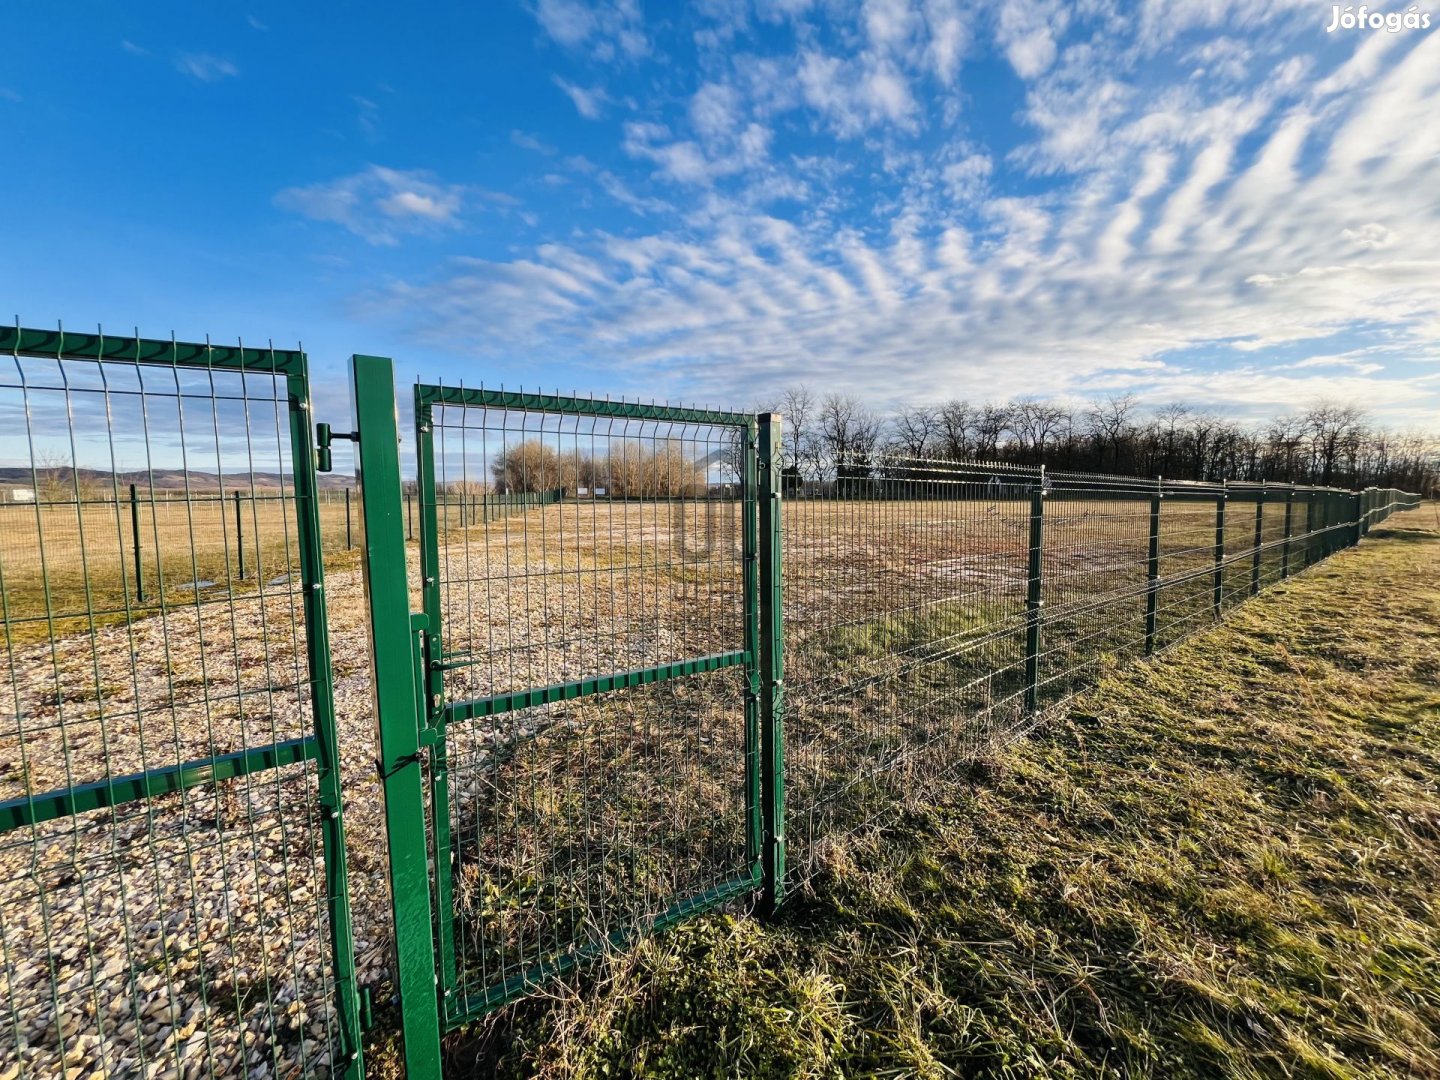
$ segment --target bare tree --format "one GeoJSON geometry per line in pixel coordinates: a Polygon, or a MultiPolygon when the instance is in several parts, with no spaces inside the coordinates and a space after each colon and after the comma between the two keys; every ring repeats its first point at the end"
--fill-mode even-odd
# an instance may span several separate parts
{"type": "Polygon", "coordinates": [[[962,460],[970,455],[972,446],[971,429],[974,413],[969,403],[958,399],[954,399],[943,404],[939,410],[939,437],[941,455],[951,460],[962,460]]]}
{"type": "Polygon", "coordinates": [[[1306,412],[1302,422],[1309,442],[1312,459],[1321,486],[1330,486],[1335,480],[1336,466],[1354,452],[1355,445],[1365,436],[1365,415],[1357,406],[1334,403],[1319,403],[1306,412]]]}
{"type": "Polygon", "coordinates": [[[821,403],[817,420],[819,438],[824,450],[834,464],[838,480],[867,477],[871,470],[881,430],[881,420],[855,398],[846,395],[832,394],[826,396],[821,403]]]}
{"type": "Polygon", "coordinates": [[[928,458],[934,455],[941,428],[940,410],[931,406],[916,406],[903,409],[897,413],[892,423],[893,433],[893,447],[902,456],[914,459],[928,458]]]}
{"type": "Polygon", "coordinates": [[[1102,468],[1105,463],[1105,451],[1108,446],[1110,452],[1110,466],[1118,471],[1120,466],[1120,446],[1132,426],[1130,418],[1137,406],[1137,400],[1131,393],[1112,395],[1092,405],[1086,412],[1087,431],[1096,439],[1102,468]]]}

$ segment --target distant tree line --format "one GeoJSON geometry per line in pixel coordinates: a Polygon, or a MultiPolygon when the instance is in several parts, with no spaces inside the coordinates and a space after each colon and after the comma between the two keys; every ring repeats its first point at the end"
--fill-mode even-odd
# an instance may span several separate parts
{"type": "Polygon", "coordinates": [[[979,461],[1031,466],[1044,465],[1053,470],[1165,477],[1180,480],[1258,480],[1343,487],[1395,487],[1429,494],[1440,488],[1440,445],[1432,434],[1390,431],[1350,404],[1323,403],[1250,426],[1215,412],[1178,403],[1146,410],[1132,394],[1114,395],[1080,408],[1028,396],[1003,403],[974,403],[960,399],[880,413],[848,394],[819,395],[799,384],[761,407],[783,414],[784,467],[789,476],[810,477],[832,468],[836,478],[903,474],[905,461],[979,461]]]}
{"type": "Polygon", "coordinates": [[[704,494],[707,482],[705,463],[691,459],[680,441],[616,439],[604,454],[567,453],[535,438],[510,446],[496,456],[491,466],[492,483],[489,489],[498,494],[562,490],[566,496],[601,493],[612,498],[660,498],[704,494]]]}

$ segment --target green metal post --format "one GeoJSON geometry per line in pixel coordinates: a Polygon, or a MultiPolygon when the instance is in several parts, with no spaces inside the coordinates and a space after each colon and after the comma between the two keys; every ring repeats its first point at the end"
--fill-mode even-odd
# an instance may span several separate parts
{"type": "Polygon", "coordinates": [[[142,570],[142,557],[137,484],[129,484],[132,533],[132,544],[134,564],[136,599],[137,604],[144,604],[144,596],[142,570]]]}
{"type": "Polygon", "coordinates": [[[1225,520],[1227,495],[1223,494],[1217,498],[1216,505],[1215,536],[1214,540],[1213,607],[1214,618],[1218,620],[1222,616],[1223,602],[1223,588],[1225,545],[1225,520]]]}
{"type": "MultiPolygon", "coordinates": [[[[448,749],[443,701],[443,628],[438,541],[437,493],[432,406],[422,398],[417,386],[414,405],[417,484],[420,501],[420,565],[423,611],[429,634],[427,654],[422,657],[422,684],[420,714],[422,725],[434,728],[430,774],[431,816],[435,856],[435,896],[442,995],[442,1015],[448,1015],[448,1006],[459,979],[454,940],[453,871],[451,815],[448,781],[448,749]]],[[[463,522],[465,497],[462,491],[457,504],[463,522]]]]}
{"type": "Polygon", "coordinates": [[[345,500],[346,536],[346,551],[353,550],[352,522],[351,505],[351,489],[347,487],[344,492],[345,500]]]}
{"type": "Polygon", "coordinates": [[[1263,520],[1266,490],[1262,488],[1257,494],[1252,551],[1252,560],[1250,586],[1250,592],[1252,596],[1258,594],[1261,576],[1263,536],[1263,520]]]}
{"type": "Polygon", "coordinates": [[[307,663],[314,714],[318,799],[332,949],[341,1059],[335,1063],[333,1075],[355,1080],[363,1076],[358,984],[355,963],[343,816],[343,797],[329,637],[316,470],[316,453],[305,357],[300,358],[300,372],[287,377],[294,493],[306,634],[307,663]]]}
{"type": "Polygon", "coordinates": [[[1312,565],[1315,560],[1315,540],[1314,533],[1316,525],[1317,493],[1312,490],[1306,492],[1306,539],[1304,563],[1306,567],[1312,565]]]}
{"type": "Polygon", "coordinates": [[[762,910],[773,912],[783,899],[786,855],[785,824],[785,784],[783,719],[783,603],[781,503],[782,431],[780,414],[761,414],[758,418],[759,524],[760,740],[763,835],[762,848],[762,910]]]}
{"type": "Polygon", "coordinates": [[[1032,490],[1031,496],[1027,585],[1025,663],[1025,708],[1028,713],[1035,713],[1039,708],[1040,656],[1042,633],[1043,579],[1044,489],[1043,478],[1032,490]]]}
{"type": "Polygon", "coordinates": [[[437,993],[421,739],[420,699],[424,673],[416,670],[416,630],[411,618],[403,532],[393,364],[387,357],[353,356],[350,364],[355,433],[357,437],[356,472],[361,491],[366,543],[363,567],[370,621],[373,699],[378,731],[378,767],[384,804],[395,937],[395,969],[400,1001],[405,1071],[410,1080],[430,1080],[441,1076],[439,1003],[437,993]]]}
{"type": "Polygon", "coordinates": [[[1281,578],[1286,579],[1290,575],[1291,541],[1293,530],[1293,514],[1294,492],[1292,488],[1286,492],[1284,523],[1284,540],[1282,551],[1281,578]]]}
{"type": "Polygon", "coordinates": [[[1153,653],[1157,626],[1159,588],[1159,546],[1162,494],[1158,489],[1150,498],[1149,529],[1149,541],[1147,561],[1147,584],[1144,647],[1144,653],[1148,656],[1153,653]]]}
{"type": "Polygon", "coordinates": [[[767,885],[764,874],[765,824],[763,810],[764,800],[761,753],[761,700],[762,688],[761,655],[761,590],[759,576],[761,533],[759,511],[762,489],[759,473],[759,440],[758,421],[752,420],[736,434],[742,441],[742,571],[744,652],[746,656],[744,712],[745,789],[746,793],[746,863],[753,868],[763,892],[767,885]]]}
{"type": "Polygon", "coordinates": [[[240,497],[240,493],[237,489],[233,494],[235,525],[237,540],[238,564],[238,578],[243,581],[245,577],[244,544],[244,534],[243,530],[240,497]]]}

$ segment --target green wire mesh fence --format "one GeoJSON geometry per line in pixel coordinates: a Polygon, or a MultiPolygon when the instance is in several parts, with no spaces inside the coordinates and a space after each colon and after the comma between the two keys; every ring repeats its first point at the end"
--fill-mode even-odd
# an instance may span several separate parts
{"type": "Polygon", "coordinates": [[[752,890],[755,843],[748,834],[746,670],[753,628],[747,625],[746,525],[745,418],[659,410],[652,416],[607,415],[603,402],[555,403],[421,387],[416,394],[417,448],[422,493],[421,602],[431,624],[429,661],[438,674],[429,720],[439,731],[429,774],[436,852],[438,941],[443,1007],[450,1023],[475,1015],[524,988],[540,969],[561,965],[699,898],[752,890]],[[456,493],[480,491],[481,515],[456,493]]]}
{"type": "Polygon", "coordinates": [[[415,395],[416,480],[402,479],[390,362],[355,381],[356,433],[321,438],[357,438],[363,498],[338,476],[317,476],[305,357],[295,352],[0,329],[0,459],[6,497],[0,518],[0,1076],[360,1076],[362,981],[400,1026],[411,1076],[437,1075],[441,1036],[573,964],[694,913],[757,895],[766,910],[818,868],[845,834],[885,819],[953,770],[1030,727],[1104,672],[1168,648],[1259,591],[1319,561],[1419,499],[1398,491],[1172,482],[884,455],[815,461],[781,474],[776,417],[421,385],[415,395]]]}
{"type": "Polygon", "coordinates": [[[11,330],[0,335],[0,442],[7,463],[18,460],[43,500],[5,507],[0,562],[3,668],[0,696],[0,1076],[188,1077],[358,1075],[359,1059],[321,575],[304,356],[291,352],[11,330]],[[244,494],[239,527],[253,540],[251,572],[240,574],[231,487],[244,494]],[[213,495],[187,490],[206,473],[219,479],[213,495]],[[264,502],[250,496],[263,477],[272,488],[264,502]],[[167,498],[170,482],[185,498],[167,498]]]}

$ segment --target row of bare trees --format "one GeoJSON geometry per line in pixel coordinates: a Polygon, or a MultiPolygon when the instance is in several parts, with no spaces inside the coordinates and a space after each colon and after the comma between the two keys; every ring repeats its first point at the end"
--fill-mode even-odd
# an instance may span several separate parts
{"type": "Polygon", "coordinates": [[[534,439],[508,447],[496,457],[491,466],[493,482],[489,489],[498,495],[561,490],[569,497],[581,493],[601,494],[616,498],[656,498],[703,494],[707,483],[706,464],[691,457],[683,443],[676,441],[617,440],[604,455],[584,455],[564,452],[550,444],[534,439]]]}
{"type": "Polygon", "coordinates": [[[828,462],[839,478],[865,476],[903,459],[970,460],[1045,466],[1057,470],[1167,477],[1182,480],[1263,480],[1351,487],[1380,486],[1430,493],[1440,487],[1440,441],[1430,434],[1396,432],[1372,422],[1363,410],[1349,404],[1323,403],[1255,425],[1179,403],[1146,410],[1133,395],[1114,395],[1081,408],[1036,398],[979,404],[957,399],[934,405],[917,405],[883,415],[852,395],[820,394],[797,384],[763,406],[783,414],[785,466],[789,474],[812,475],[828,462]]]}

